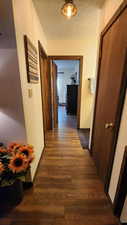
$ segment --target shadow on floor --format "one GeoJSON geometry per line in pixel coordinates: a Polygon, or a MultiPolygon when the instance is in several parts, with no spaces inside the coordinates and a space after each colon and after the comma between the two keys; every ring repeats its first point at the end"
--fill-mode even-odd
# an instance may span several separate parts
{"type": "Polygon", "coordinates": [[[90,129],[80,129],[79,128],[78,133],[80,139],[81,145],[83,149],[89,149],[89,141],[90,133],[90,129]]]}

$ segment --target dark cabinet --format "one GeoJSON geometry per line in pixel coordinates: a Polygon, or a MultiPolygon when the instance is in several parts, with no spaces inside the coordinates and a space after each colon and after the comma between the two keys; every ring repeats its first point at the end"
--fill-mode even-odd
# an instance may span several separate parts
{"type": "Polygon", "coordinates": [[[78,85],[67,85],[67,99],[66,104],[67,114],[76,115],[77,113],[77,105],[78,91],[78,85]]]}

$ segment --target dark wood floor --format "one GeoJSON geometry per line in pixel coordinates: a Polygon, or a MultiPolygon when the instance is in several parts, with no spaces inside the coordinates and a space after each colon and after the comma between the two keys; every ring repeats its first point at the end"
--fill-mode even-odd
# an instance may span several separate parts
{"type": "MultiPolygon", "coordinates": [[[[68,128],[66,127],[71,128],[75,128],[76,130],[77,126],[77,117],[74,115],[67,115],[66,110],[66,106],[59,106],[58,109],[58,127],[61,128],[66,128],[64,127],[68,128]]],[[[87,149],[89,148],[89,141],[90,129],[78,129],[79,138],[81,143],[82,148],[87,149]]]]}
{"type": "Polygon", "coordinates": [[[67,115],[66,111],[66,107],[64,106],[59,106],[58,109],[58,127],[61,128],[75,128],[76,130],[77,126],[77,117],[74,115],[67,115]]]}
{"type": "Polygon", "coordinates": [[[46,147],[36,178],[34,186],[32,189],[26,191],[24,199],[21,204],[10,213],[6,218],[0,219],[0,225],[118,225],[117,220],[113,215],[110,205],[103,190],[103,186],[97,175],[96,169],[88,151],[82,150],[76,128],[65,126],[52,132],[48,132],[46,136],[46,147]]]}

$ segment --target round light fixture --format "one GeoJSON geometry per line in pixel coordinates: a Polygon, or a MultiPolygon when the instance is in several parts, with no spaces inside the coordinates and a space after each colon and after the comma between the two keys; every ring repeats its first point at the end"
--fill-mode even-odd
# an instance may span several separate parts
{"type": "Polygon", "coordinates": [[[73,0],[65,0],[65,4],[63,6],[61,10],[62,14],[69,19],[73,16],[75,16],[77,13],[77,8],[75,4],[74,5],[73,0]]]}

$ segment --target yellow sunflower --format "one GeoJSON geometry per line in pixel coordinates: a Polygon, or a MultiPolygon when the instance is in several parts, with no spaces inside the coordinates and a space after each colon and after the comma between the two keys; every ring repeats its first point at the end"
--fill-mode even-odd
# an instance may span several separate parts
{"type": "Polygon", "coordinates": [[[13,142],[9,144],[8,148],[10,149],[14,149],[14,147],[18,144],[15,142],[13,142]]]}
{"type": "Polygon", "coordinates": [[[0,147],[0,153],[6,153],[7,151],[8,150],[4,147],[0,147]]]}
{"type": "Polygon", "coordinates": [[[21,144],[17,144],[15,145],[13,150],[16,151],[18,151],[21,146],[21,144]]]}
{"type": "Polygon", "coordinates": [[[32,162],[35,158],[35,156],[33,155],[28,159],[29,163],[33,163],[32,162]]]}
{"type": "Polygon", "coordinates": [[[2,162],[0,162],[0,175],[4,170],[4,166],[2,162]]]}
{"type": "Polygon", "coordinates": [[[18,173],[24,171],[28,168],[28,161],[25,155],[23,155],[16,153],[18,154],[14,155],[10,161],[9,165],[8,166],[10,170],[12,170],[13,173],[18,173]]]}
{"type": "Polygon", "coordinates": [[[19,148],[19,153],[23,154],[28,158],[26,159],[31,159],[33,156],[33,147],[28,145],[24,146],[19,148]]]}
{"type": "Polygon", "coordinates": [[[16,144],[18,143],[15,142],[11,143],[8,147],[8,152],[14,152],[18,150],[21,146],[21,144],[16,144]]]}

